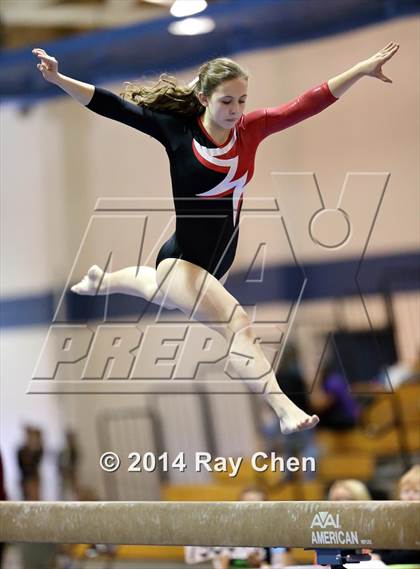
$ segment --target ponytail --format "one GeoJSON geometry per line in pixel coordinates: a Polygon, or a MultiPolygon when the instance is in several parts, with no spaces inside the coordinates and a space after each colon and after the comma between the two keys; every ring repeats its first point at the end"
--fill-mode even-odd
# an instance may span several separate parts
{"type": "Polygon", "coordinates": [[[200,92],[209,97],[222,82],[238,78],[248,78],[248,74],[243,68],[233,61],[227,58],[217,58],[204,63],[199,70],[199,75],[187,85],[178,85],[176,77],[165,73],[161,74],[157,82],[151,86],[136,85],[129,82],[125,83],[125,91],[120,94],[124,99],[153,110],[190,116],[198,116],[204,113],[205,109],[196,95],[200,92]]]}

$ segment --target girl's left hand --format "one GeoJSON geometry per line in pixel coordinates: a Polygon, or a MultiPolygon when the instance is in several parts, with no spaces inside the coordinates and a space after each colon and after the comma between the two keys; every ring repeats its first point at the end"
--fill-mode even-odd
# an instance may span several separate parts
{"type": "Polygon", "coordinates": [[[395,55],[399,48],[398,44],[394,42],[390,42],[388,45],[371,57],[364,61],[360,62],[359,67],[360,71],[365,75],[375,77],[385,82],[392,83],[392,80],[388,77],[382,72],[382,65],[390,59],[395,55]]]}

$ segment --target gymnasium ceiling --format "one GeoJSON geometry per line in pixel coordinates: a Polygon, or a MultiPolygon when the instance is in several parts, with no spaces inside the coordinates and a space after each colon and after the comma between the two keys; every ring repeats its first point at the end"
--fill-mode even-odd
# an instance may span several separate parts
{"type": "MultiPolygon", "coordinates": [[[[80,33],[127,25],[163,17],[170,15],[169,11],[174,0],[0,0],[0,50],[20,48],[71,36],[80,33]]],[[[219,0],[207,0],[208,5],[215,4],[219,0]]]]}

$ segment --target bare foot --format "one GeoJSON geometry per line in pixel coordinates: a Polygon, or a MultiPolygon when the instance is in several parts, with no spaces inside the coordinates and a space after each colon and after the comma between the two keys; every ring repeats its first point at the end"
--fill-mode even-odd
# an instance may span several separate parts
{"type": "Polygon", "coordinates": [[[107,276],[101,268],[94,264],[88,271],[87,273],[80,282],[71,287],[71,291],[77,294],[84,295],[93,296],[99,294],[106,294],[106,288],[105,277],[107,276]]]}
{"type": "Polygon", "coordinates": [[[320,418],[316,415],[308,415],[291,402],[291,405],[283,409],[283,413],[280,417],[280,426],[282,434],[288,434],[313,428],[318,424],[320,418]]]}

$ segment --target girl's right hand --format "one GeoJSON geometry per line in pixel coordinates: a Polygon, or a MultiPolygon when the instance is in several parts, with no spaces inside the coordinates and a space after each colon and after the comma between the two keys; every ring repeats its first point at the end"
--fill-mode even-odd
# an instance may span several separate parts
{"type": "Polygon", "coordinates": [[[32,49],[33,54],[38,57],[40,61],[37,65],[37,67],[43,75],[44,79],[51,83],[55,83],[58,77],[58,64],[57,60],[53,57],[48,55],[43,49],[39,48],[32,49]]]}

